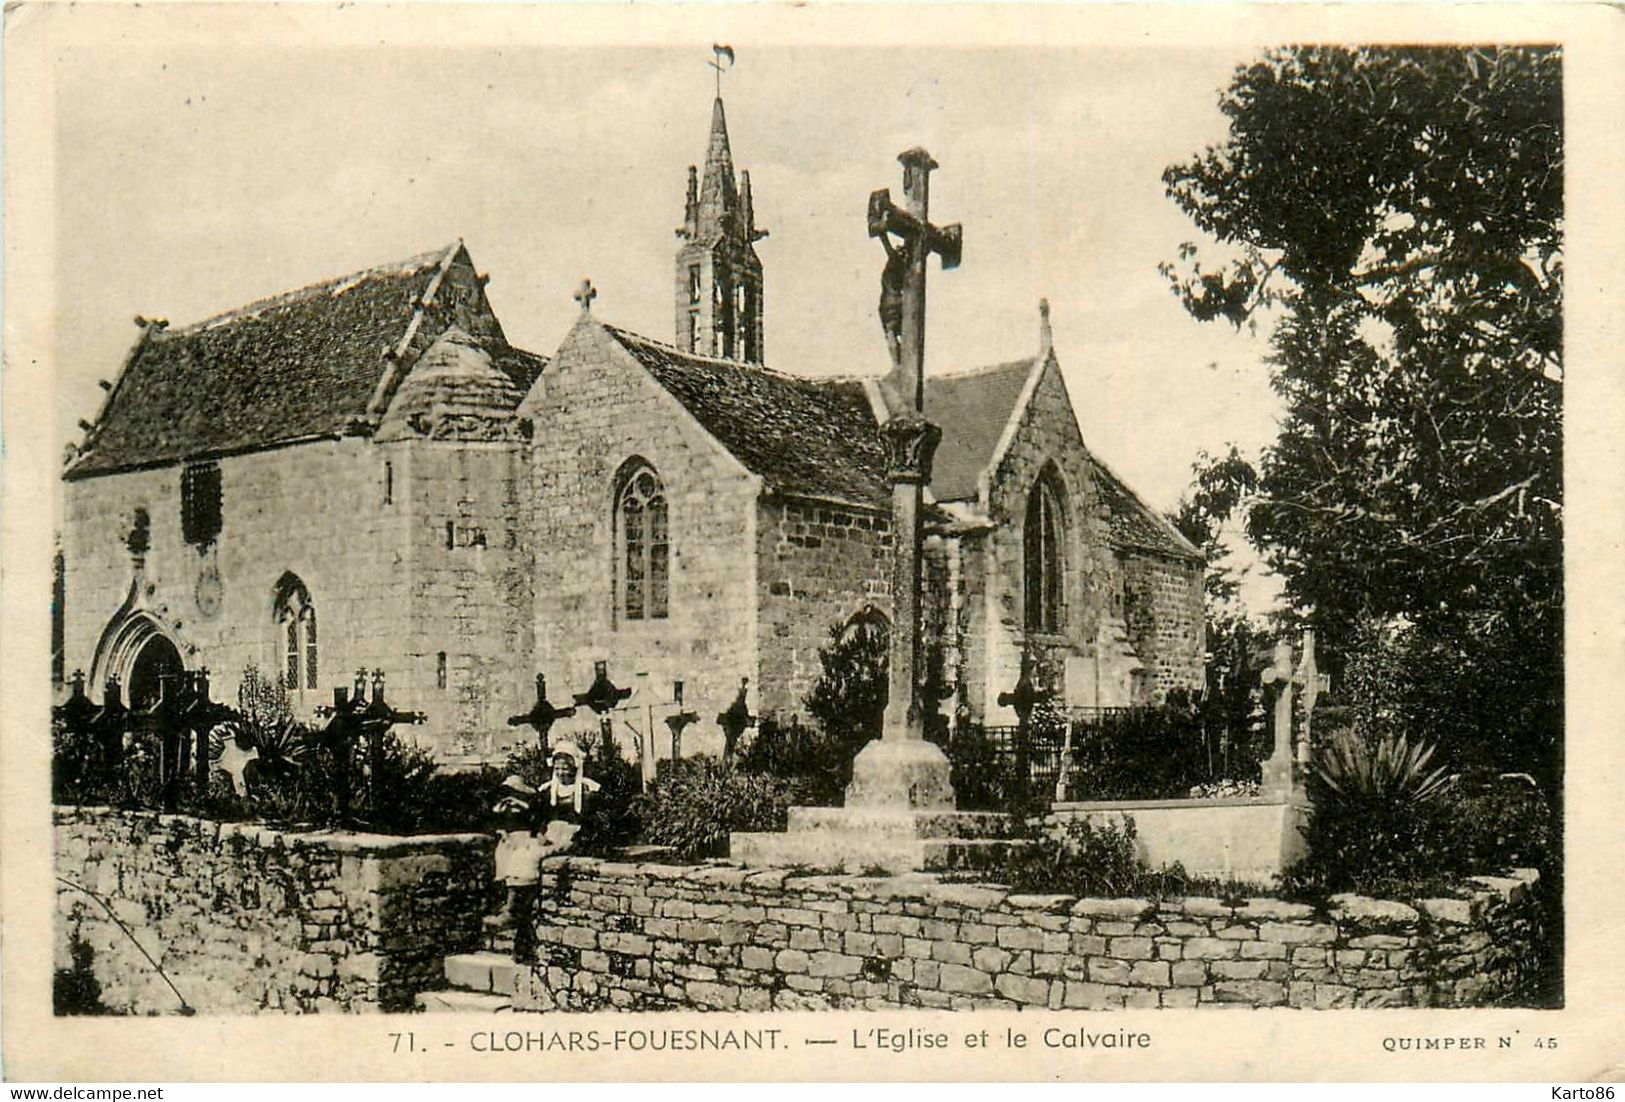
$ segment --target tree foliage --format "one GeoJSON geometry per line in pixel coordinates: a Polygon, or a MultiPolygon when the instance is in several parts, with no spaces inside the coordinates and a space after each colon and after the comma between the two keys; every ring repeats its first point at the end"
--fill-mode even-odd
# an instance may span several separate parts
{"type": "Polygon", "coordinates": [[[1244,503],[1248,536],[1284,580],[1289,604],[1318,628],[1336,669],[1362,623],[1398,624],[1459,700],[1469,697],[1478,733],[1519,694],[1512,722],[1532,725],[1505,740],[1551,769],[1561,723],[1562,534],[1561,525],[1561,327],[1563,140],[1560,54],[1547,48],[1306,48],[1279,49],[1238,70],[1218,103],[1230,126],[1226,141],[1163,175],[1169,196],[1222,248],[1218,262],[1188,243],[1163,271],[1193,317],[1272,323],[1270,368],[1285,409],[1278,437],[1254,468],[1233,454],[1207,466],[1210,497],[1244,503]]]}

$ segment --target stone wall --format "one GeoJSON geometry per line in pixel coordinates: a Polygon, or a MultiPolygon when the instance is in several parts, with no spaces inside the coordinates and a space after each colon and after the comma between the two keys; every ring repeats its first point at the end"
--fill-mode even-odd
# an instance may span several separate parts
{"type": "Polygon", "coordinates": [[[219,823],[180,816],[90,808],[56,808],[54,814],[57,874],[96,896],[58,882],[54,925],[55,967],[71,968],[73,944],[88,946],[103,1005],[121,1013],[175,1013],[180,1002],[129,936],[152,956],[192,1007],[204,1013],[408,1010],[416,991],[439,984],[443,956],[478,943],[490,888],[490,840],[474,835],[402,838],[362,835],[285,833],[253,824],[219,823]],[[98,900],[104,900],[131,934],[122,931],[98,900]]]}
{"type": "Polygon", "coordinates": [[[1065,658],[1091,654],[1108,591],[1111,563],[1092,470],[1067,389],[1054,359],[1050,358],[1006,452],[990,479],[986,514],[997,525],[980,540],[981,600],[968,603],[967,630],[985,636],[981,649],[986,657],[981,685],[968,687],[971,714],[991,724],[1015,724],[1014,711],[996,705],[998,693],[1008,690],[1018,680],[1022,651],[1029,646],[1038,657],[1048,685],[1064,693],[1065,658]],[[1061,490],[1065,529],[1063,564],[1064,589],[1059,632],[1028,635],[1024,621],[1024,522],[1031,492],[1045,468],[1052,469],[1061,490]]]}
{"type": "Polygon", "coordinates": [[[537,929],[545,965],[515,996],[515,1009],[692,1008],[742,1011],[896,1007],[1089,1009],[1231,1005],[1258,1007],[1470,1006],[1491,1003],[1514,989],[1532,956],[1536,924],[1535,873],[1479,881],[1473,898],[1400,903],[1339,895],[1327,912],[1271,899],[1150,901],[1011,894],[1003,887],[941,883],[928,876],[881,878],[798,876],[779,870],[622,864],[570,857],[547,862],[537,929]]]}
{"type": "Polygon", "coordinates": [[[403,607],[373,613],[399,618],[396,665],[404,667],[412,694],[397,703],[426,713],[426,726],[401,733],[431,740],[442,760],[454,764],[503,759],[508,751],[534,741],[530,730],[508,727],[506,717],[526,711],[533,699],[531,559],[522,526],[521,499],[528,496],[527,458],[519,444],[411,439],[378,448],[394,465],[393,509],[403,513],[402,570],[408,587],[403,607]]]}
{"type": "Polygon", "coordinates": [[[1181,688],[1199,691],[1204,687],[1205,625],[1200,564],[1141,551],[1128,552],[1122,559],[1124,619],[1134,648],[1147,665],[1148,686],[1155,700],[1161,700],[1170,689],[1181,688]]]}
{"type": "Polygon", "coordinates": [[[758,527],[761,709],[788,715],[802,713],[802,701],[822,672],[819,651],[830,643],[830,629],[869,607],[891,618],[890,582],[891,546],[889,518],[875,512],[825,503],[777,500],[762,502],[758,527]]]}
{"type": "MultiPolygon", "coordinates": [[[[574,328],[519,409],[534,422],[529,500],[532,513],[535,667],[546,676],[554,702],[588,687],[596,660],[607,660],[610,677],[623,687],[638,685],[657,700],[669,700],[673,679],[684,679],[686,705],[703,718],[684,734],[684,753],[721,751],[721,735],[712,718],[732,702],[742,677],[752,678],[752,694],[761,683],[757,659],[756,523],[760,481],[732,457],[596,323],[587,316],[574,328]],[[615,608],[614,499],[618,474],[637,459],[647,462],[662,479],[668,500],[670,544],[670,613],[664,620],[621,621],[615,608]]],[[[559,727],[591,725],[587,714],[559,727]]]]}
{"type": "Polygon", "coordinates": [[[181,464],[65,482],[63,543],[66,572],[65,668],[86,671],[92,696],[99,701],[104,678],[129,672],[110,661],[107,644],[120,626],[139,616],[174,642],[188,668],[210,667],[216,699],[231,699],[244,666],[252,662],[271,677],[284,666],[284,644],[273,614],[275,588],[285,571],[295,574],[308,589],[319,622],[319,689],[294,693],[293,704],[307,716],[318,704],[331,702],[331,685],[349,683],[357,667],[385,669],[394,703],[415,707],[398,640],[406,605],[406,580],[400,550],[406,538],[406,514],[385,504],[385,456],[366,438],[309,442],[220,460],[222,526],[217,540],[203,551],[185,542],[181,528],[181,464]],[[138,507],[150,517],[150,546],[138,564],[125,542],[138,507]]]}

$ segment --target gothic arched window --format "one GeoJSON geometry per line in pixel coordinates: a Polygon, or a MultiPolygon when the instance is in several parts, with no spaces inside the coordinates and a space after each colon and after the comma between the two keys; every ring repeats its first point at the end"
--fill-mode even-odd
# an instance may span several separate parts
{"type": "Polygon", "coordinates": [[[1049,468],[1041,475],[1029,495],[1024,526],[1024,615],[1026,630],[1038,632],[1057,632],[1061,628],[1064,585],[1064,528],[1059,481],[1053,469],[1049,468]]]}
{"type": "Polygon", "coordinates": [[[283,656],[282,669],[287,689],[295,691],[318,688],[319,672],[316,612],[307,588],[295,574],[287,573],[278,581],[273,615],[283,656]]]}
{"type": "Polygon", "coordinates": [[[667,502],[661,482],[651,466],[641,463],[632,467],[621,483],[616,499],[618,581],[617,606],[621,617],[627,621],[667,619],[669,612],[669,567],[670,551],[667,502]]]}

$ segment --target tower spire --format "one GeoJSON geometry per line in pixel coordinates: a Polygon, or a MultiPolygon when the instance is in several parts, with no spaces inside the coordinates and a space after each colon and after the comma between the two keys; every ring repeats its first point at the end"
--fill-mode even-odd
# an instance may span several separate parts
{"type": "Polygon", "coordinates": [[[699,196],[699,231],[702,237],[725,234],[731,228],[728,223],[738,201],[734,170],[728,136],[723,101],[720,97],[714,99],[708,145],[699,196]]]}
{"type": "MultiPolygon", "coordinates": [[[[755,227],[753,198],[748,173],[735,174],[723,100],[719,93],[713,101],[703,169],[690,166],[676,270],[676,343],[680,348],[712,356],[758,363],[762,362],[762,267],[753,244],[767,234],[755,227]]],[[[719,73],[734,62],[732,48],[717,46],[712,67],[719,73]]]]}

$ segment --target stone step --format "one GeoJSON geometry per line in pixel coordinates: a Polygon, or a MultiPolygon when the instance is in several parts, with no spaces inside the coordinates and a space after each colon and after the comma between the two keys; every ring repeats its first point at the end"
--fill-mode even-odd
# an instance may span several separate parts
{"type": "Polygon", "coordinates": [[[496,994],[452,989],[420,992],[416,996],[417,1005],[422,1011],[430,1013],[493,1013],[512,1010],[512,1003],[508,997],[496,994]]]}
{"type": "Polygon", "coordinates": [[[796,806],[788,810],[788,831],[793,833],[807,831],[833,831],[892,837],[935,838],[1000,838],[1008,835],[1013,825],[1010,816],[995,812],[965,812],[949,810],[901,810],[861,808],[796,806]]]}
{"type": "Polygon", "coordinates": [[[499,952],[487,951],[449,955],[444,962],[444,975],[449,985],[472,992],[489,993],[511,996],[516,992],[521,972],[528,972],[530,967],[517,964],[511,955],[499,952]]]}

